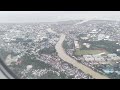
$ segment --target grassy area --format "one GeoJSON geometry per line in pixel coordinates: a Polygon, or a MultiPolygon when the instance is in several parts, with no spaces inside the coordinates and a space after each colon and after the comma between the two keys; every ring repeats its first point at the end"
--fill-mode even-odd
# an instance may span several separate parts
{"type": "Polygon", "coordinates": [[[107,51],[108,52],[113,53],[118,53],[116,54],[120,55],[118,52],[116,52],[116,49],[119,49],[120,47],[117,43],[116,45],[117,41],[106,41],[108,40],[104,41],[106,40],[102,40],[100,41],[91,41],[87,42],[90,43],[92,48],[96,47],[97,48],[101,48],[107,51]]]}
{"type": "Polygon", "coordinates": [[[82,55],[93,54],[98,54],[104,52],[100,50],[80,50],[78,49],[73,53],[78,56],[78,55],[82,55]]]}

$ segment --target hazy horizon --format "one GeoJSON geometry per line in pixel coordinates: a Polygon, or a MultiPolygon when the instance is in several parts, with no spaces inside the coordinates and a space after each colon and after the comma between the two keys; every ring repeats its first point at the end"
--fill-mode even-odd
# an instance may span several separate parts
{"type": "Polygon", "coordinates": [[[0,23],[19,23],[34,22],[55,22],[59,21],[74,20],[89,19],[101,19],[106,20],[104,19],[111,20],[120,20],[120,11],[0,11],[0,23]]]}

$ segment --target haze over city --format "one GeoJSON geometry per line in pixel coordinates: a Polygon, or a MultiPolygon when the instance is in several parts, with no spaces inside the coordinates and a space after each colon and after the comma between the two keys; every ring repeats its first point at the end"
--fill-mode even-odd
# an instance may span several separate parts
{"type": "Polygon", "coordinates": [[[14,23],[31,22],[50,22],[63,21],[68,20],[89,19],[105,19],[116,20],[120,20],[120,12],[118,11],[0,11],[0,22],[2,23],[6,22],[4,23],[12,23],[10,22],[14,23]]]}
{"type": "Polygon", "coordinates": [[[7,11],[3,12],[0,12],[0,78],[21,79],[120,79],[120,20],[119,15],[120,17],[120,12],[118,11],[114,12],[110,11],[12,11],[8,12],[7,11]],[[52,21],[54,23],[48,23],[52,21]]]}

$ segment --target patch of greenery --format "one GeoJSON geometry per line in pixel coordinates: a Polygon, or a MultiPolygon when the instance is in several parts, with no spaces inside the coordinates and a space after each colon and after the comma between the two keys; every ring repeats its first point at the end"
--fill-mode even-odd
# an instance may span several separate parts
{"type": "Polygon", "coordinates": [[[63,48],[66,49],[73,49],[74,45],[74,43],[72,43],[69,45],[68,46],[68,41],[63,41],[63,48]]]}
{"type": "Polygon", "coordinates": [[[0,58],[3,60],[7,59],[5,58],[11,53],[4,50],[5,49],[0,49],[0,58]]]}
{"type": "Polygon", "coordinates": [[[22,59],[22,64],[20,64],[24,66],[29,65],[33,65],[33,68],[36,69],[41,69],[50,68],[51,66],[50,65],[38,60],[37,61],[34,55],[25,55],[22,57],[23,61],[22,59]]]}
{"type": "Polygon", "coordinates": [[[45,48],[39,51],[39,54],[51,54],[56,52],[56,51],[55,47],[48,47],[50,48],[45,48]]]}
{"type": "Polygon", "coordinates": [[[46,74],[38,78],[43,79],[62,79],[55,73],[51,72],[47,72],[46,74]]]}
{"type": "Polygon", "coordinates": [[[99,50],[82,50],[78,49],[73,53],[78,56],[79,55],[85,55],[98,54],[103,52],[99,50]]]}
{"type": "Polygon", "coordinates": [[[100,40],[102,41],[98,41],[88,42],[92,44],[91,46],[93,47],[102,48],[111,53],[115,53],[120,54],[120,53],[116,52],[117,51],[115,50],[120,48],[120,46],[116,44],[118,42],[114,41],[100,40]]]}

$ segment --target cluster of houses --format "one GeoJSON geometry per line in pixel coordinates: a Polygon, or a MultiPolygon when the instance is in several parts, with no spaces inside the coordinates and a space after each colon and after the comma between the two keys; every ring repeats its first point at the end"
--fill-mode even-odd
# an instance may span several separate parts
{"type": "Polygon", "coordinates": [[[74,76],[76,78],[89,78],[89,76],[84,73],[83,72],[78,70],[78,69],[63,61],[57,56],[52,55],[54,56],[50,55],[43,54],[39,57],[37,57],[39,60],[44,62],[50,65],[56,69],[60,72],[62,72],[66,74],[68,76],[74,76]]]}
{"type": "Polygon", "coordinates": [[[103,63],[109,61],[116,61],[120,60],[120,57],[113,53],[114,54],[107,54],[106,56],[98,55],[99,54],[93,55],[83,55],[84,60],[86,61],[90,61],[93,62],[91,61],[96,62],[103,63]]]}

